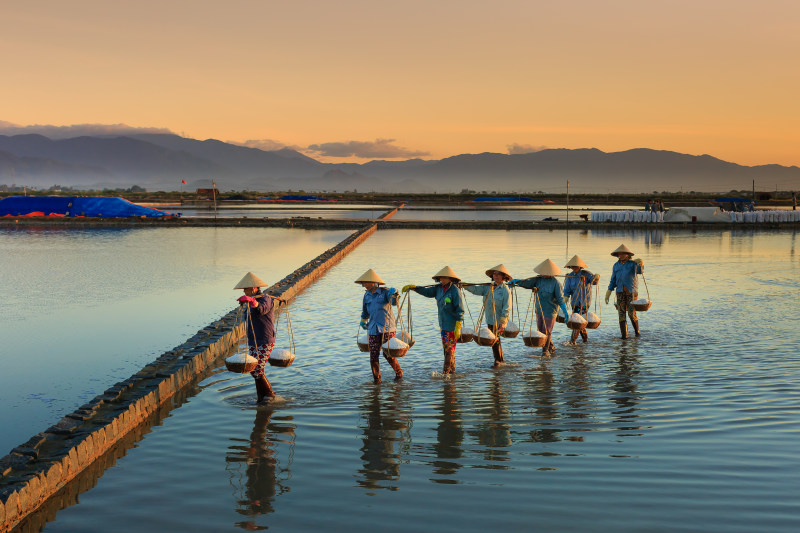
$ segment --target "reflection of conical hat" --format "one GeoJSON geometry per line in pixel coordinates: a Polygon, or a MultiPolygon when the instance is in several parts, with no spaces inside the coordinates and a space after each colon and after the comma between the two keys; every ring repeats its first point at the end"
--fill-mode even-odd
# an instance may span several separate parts
{"type": "Polygon", "coordinates": [[[370,282],[377,283],[380,285],[385,284],[385,283],[376,272],[372,269],[368,269],[365,273],[360,276],[354,283],[370,282]]]}
{"type": "Polygon", "coordinates": [[[437,273],[431,277],[438,282],[440,277],[447,277],[453,279],[457,283],[461,282],[461,278],[455,273],[451,267],[446,266],[437,273]]]}
{"type": "Polygon", "coordinates": [[[634,253],[623,244],[621,244],[617,249],[613,251],[610,255],[618,257],[620,253],[624,253],[628,254],[633,257],[634,253]]]}
{"type": "Polygon", "coordinates": [[[574,255],[565,266],[565,268],[571,267],[588,268],[588,266],[578,255],[574,255]]]}
{"type": "Polygon", "coordinates": [[[534,268],[534,272],[541,275],[548,276],[553,276],[558,275],[561,271],[553,261],[549,259],[547,259],[541,263],[534,268]]]}
{"type": "Polygon", "coordinates": [[[237,284],[234,288],[234,290],[238,289],[242,289],[256,287],[265,287],[269,285],[257,276],[251,272],[248,272],[237,284]]]}
{"type": "Polygon", "coordinates": [[[485,272],[487,276],[491,278],[493,274],[493,272],[497,272],[502,273],[506,281],[510,281],[513,277],[507,270],[503,263],[496,266],[489,269],[485,272]]]}

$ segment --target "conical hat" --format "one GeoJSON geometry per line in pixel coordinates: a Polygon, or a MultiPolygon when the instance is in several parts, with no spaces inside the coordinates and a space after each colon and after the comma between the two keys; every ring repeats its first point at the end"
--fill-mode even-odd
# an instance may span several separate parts
{"type": "Polygon", "coordinates": [[[450,266],[446,266],[437,273],[431,277],[438,282],[440,277],[447,277],[455,280],[456,283],[460,283],[461,279],[453,270],[450,266]]]}
{"type": "Polygon", "coordinates": [[[565,266],[565,268],[571,267],[588,268],[588,266],[578,255],[574,255],[568,262],[565,266]]]}
{"type": "Polygon", "coordinates": [[[370,282],[377,283],[380,285],[386,284],[373,269],[369,269],[357,279],[356,278],[355,283],[370,282]]]}
{"type": "Polygon", "coordinates": [[[238,289],[242,289],[256,287],[265,287],[269,285],[257,276],[251,272],[248,272],[237,284],[234,288],[234,290],[238,289]]]}
{"type": "Polygon", "coordinates": [[[610,255],[618,257],[620,253],[624,253],[628,254],[633,257],[634,253],[623,244],[621,244],[617,249],[613,251],[610,255]]]}
{"type": "Polygon", "coordinates": [[[503,263],[496,266],[489,269],[485,272],[487,276],[491,278],[493,274],[493,272],[497,272],[502,273],[506,281],[511,280],[513,277],[507,270],[503,263]]]}
{"type": "Polygon", "coordinates": [[[541,275],[549,276],[553,276],[558,275],[561,271],[553,261],[548,258],[534,268],[534,272],[541,275]]]}

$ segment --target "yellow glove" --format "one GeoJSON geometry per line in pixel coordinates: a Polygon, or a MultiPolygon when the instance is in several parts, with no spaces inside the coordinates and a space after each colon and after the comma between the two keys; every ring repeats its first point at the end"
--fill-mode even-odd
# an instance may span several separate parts
{"type": "Polygon", "coordinates": [[[410,290],[412,290],[416,288],[416,285],[411,284],[407,284],[409,285],[406,285],[401,289],[403,293],[407,293],[410,290]]]}
{"type": "Polygon", "coordinates": [[[462,322],[458,321],[455,325],[454,335],[456,340],[460,339],[462,326],[462,322]]]}
{"type": "Polygon", "coordinates": [[[610,297],[612,293],[612,290],[607,290],[605,296],[605,303],[608,304],[609,302],[610,297]]]}

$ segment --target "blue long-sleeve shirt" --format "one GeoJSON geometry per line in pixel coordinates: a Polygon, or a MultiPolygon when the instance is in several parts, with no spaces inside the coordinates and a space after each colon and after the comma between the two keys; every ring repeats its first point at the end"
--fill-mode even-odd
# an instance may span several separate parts
{"type": "Polygon", "coordinates": [[[418,287],[412,290],[423,296],[436,299],[438,311],[438,320],[440,329],[444,331],[454,331],[456,322],[463,321],[464,313],[464,306],[457,287],[451,283],[446,291],[440,284],[430,287],[418,287]]]}
{"type": "Polygon", "coordinates": [[[560,284],[556,278],[537,276],[517,282],[517,286],[529,289],[537,288],[541,309],[537,307],[535,311],[537,315],[551,318],[556,316],[558,308],[565,305],[560,284]]]}
{"type": "Polygon", "coordinates": [[[473,294],[484,297],[483,301],[485,308],[484,316],[486,324],[495,325],[495,316],[498,324],[502,324],[509,319],[511,307],[511,295],[510,290],[504,281],[499,286],[483,285],[469,286],[463,287],[468,291],[473,294]]]}
{"type": "Polygon", "coordinates": [[[257,307],[250,307],[248,303],[243,303],[249,311],[249,319],[245,316],[248,344],[254,347],[273,343],[275,339],[274,320],[274,301],[269,295],[259,292],[254,297],[258,303],[257,307]]]}
{"type": "Polygon", "coordinates": [[[643,273],[643,269],[638,264],[631,260],[629,260],[624,263],[618,261],[613,265],[611,278],[609,283],[608,290],[614,290],[617,292],[623,292],[638,293],[638,283],[636,275],[643,273]]]}
{"type": "Polygon", "coordinates": [[[369,335],[377,335],[387,332],[393,332],[396,330],[395,319],[392,306],[397,304],[397,299],[398,295],[395,291],[391,296],[388,288],[378,287],[374,292],[366,291],[363,297],[361,319],[369,319],[367,331],[369,335]]]}
{"type": "Polygon", "coordinates": [[[578,306],[588,308],[591,303],[592,293],[591,289],[593,274],[586,270],[582,269],[578,272],[571,272],[566,275],[563,292],[563,296],[570,299],[570,303],[573,308],[578,306]]]}

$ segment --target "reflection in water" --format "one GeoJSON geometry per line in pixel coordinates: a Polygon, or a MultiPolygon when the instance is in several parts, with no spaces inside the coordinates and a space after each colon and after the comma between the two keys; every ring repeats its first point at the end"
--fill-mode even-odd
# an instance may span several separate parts
{"type": "Polygon", "coordinates": [[[381,399],[381,387],[370,387],[361,406],[366,423],[361,425],[363,444],[361,448],[363,464],[363,468],[359,469],[358,484],[371,490],[383,488],[397,490],[397,486],[393,481],[399,480],[400,468],[400,452],[395,449],[395,442],[409,442],[410,416],[404,407],[405,403],[401,387],[397,386],[393,388],[384,405],[381,399]]]}
{"type": "MultiPolygon", "coordinates": [[[[434,473],[441,475],[454,475],[463,466],[458,462],[452,460],[461,458],[463,454],[462,445],[464,435],[460,408],[457,397],[456,384],[450,379],[443,382],[443,394],[440,406],[441,414],[441,420],[437,427],[437,443],[433,446],[437,458],[434,462],[434,473]]],[[[436,483],[459,483],[454,479],[431,479],[436,483]]]]}
{"type": "MultiPolygon", "coordinates": [[[[590,373],[591,368],[586,362],[582,355],[578,354],[574,358],[571,365],[564,371],[563,386],[565,390],[565,418],[569,419],[574,427],[569,431],[576,432],[589,431],[594,422],[589,411],[592,405],[590,373]]],[[[566,439],[572,441],[583,441],[583,436],[575,435],[566,439]]]]}
{"type": "MultiPolygon", "coordinates": [[[[643,428],[633,424],[638,417],[636,411],[640,398],[640,394],[637,389],[637,383],[636,378],[639,373],[639,355],[635,344],[631,346],[623,345],[619,351],[617,371],[612,377],[613,381],[612,386],[615,395],[610,399],[618,406],[611,413],[613,417],[613,423],[618,424],[617,429],[624,432],[641,430],[643,428]]],[[[620,436],[641,436],[641,433],[621,433],[620,436]]]]}
{"type": "Polygon", "coordinates": [[[560,431],[553,422],[559,418],[559,414],[557,406],[557,397],[553,387],[555,379],[548,366],[548,361],[542,360],[534,372],[526,372],[523,376],[532,393],[537,428],[530,431],[531,442],[555,442],[561,440],[558,435],[560,431]]]}
{"type": "MultiPolygon", "coordinates": [[[[509,461],[509,450],[503,449],[509,447],[512,443],[510,427],[508,423],[510,415],[508,392],[503,389],[501,378],[501,373],[495,371],[489,384],[489,398],[492,404],[486,409],[482,409],[481,414],[486,415],[486,420],[478,424],[476,429],[470,433],[475,436],[480,444],[484,446],[484,459],[489,462],[496,461],[509,461]]],[[[494,465],[486,464],[486,468],[507,469],[507,466],[494,465]]]]}
{"type": "Polygon", "coordinates": [[[236,490],[235,496],[239,505],[237,512],[248,518],[244,521],[238,522],[234,525],[246,530],[265,530],[269,527],[256,524],[256,517],[274,512],[273,502],[276,496],[290,491],[286,482],[290,477],[290,468],[293,457],[295,430],[294,424],[283,425],[269,422],[274,412],[269,409],[258,409],[256,413],[253,429],[248,443],[243,445],[233,445],[229,447],[226,459],[231,477],[231,483],[236,490]],[[286,467],[281,468],[277,451],[280,442],[289,442],[290,446],[286,467]],[[244,479],[242,483],[242,472],[238,465],[244,465],[244,479]],[[286,436],[286,440],[277,438],[276,434],[286,436]]]}

